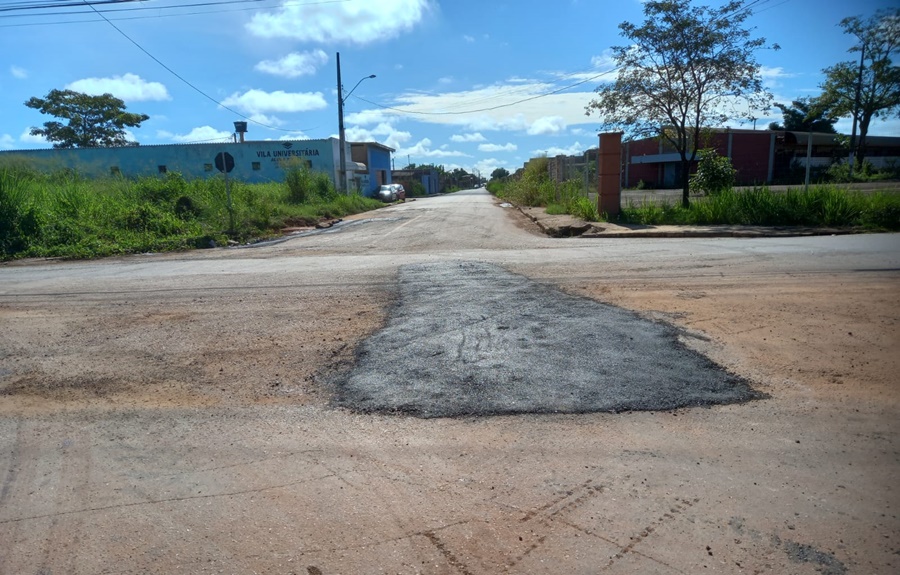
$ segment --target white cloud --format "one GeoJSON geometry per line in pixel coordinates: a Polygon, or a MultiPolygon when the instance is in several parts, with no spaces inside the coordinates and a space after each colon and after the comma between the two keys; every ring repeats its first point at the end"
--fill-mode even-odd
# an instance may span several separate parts
{"type": "Polygon", "coordinates": [[[475,42],[475,38],[473,36],[469,35],[464,35],[463,38],[466,42],[470,43],[474,43],[475,42]]]}
{"type": "Polygon", "coordinates": [[[138,75],[128,73],[122,76],[114,76],[107,78],[85,78],[66,85],[67,89],[94,95],[109,93],[125,101],[159,101],[171,99],[166,88],[162,83],[145,81],[138,75]]]}
{"type": "Polygon", "coordinates": [[[253,114],[248,118],[253,122],[255,122],[269,126],[280,127],[285,123],[278,118],[274,116],[268,116],[264,114],[258,113],[257,114],[253,114]]]}
{"type": "Polygon", "coordinates": [[[355,126],[345,130],[345,135],[347,140],[357,142],[374,141],[395,149],[399,149],[412,138],[411,133],[397,129],[391,124],[384,122],[370,130],[355,126]]]}
{"type": "Polygon", "coordinates": [[[347,42],[361,44],[393,38],[405,31],[410,30],[423,19],[431,4],[431,0],[381,0],[374,2],[308,3],[283,3],[280,8],[272,12],[256,13],[245,27],[253,34],[265,38],[286,38],[309,42],[326,43],[347,42]]]}
{"type": "Polygon", "coordinates": [[[0,149],[11,149],[15,147],[15,139],[8,134],[2,134],[0,137],[0,149]]]}
{"type": "Polygon", "coordinates": [[[557,147],[556,146],[543,149],[533,150],[532,154],[539,155],[546,155],[549,157],[554,157],[560,155],[564,155],[568,156],[573,155],[581,155],[589,148],[577,142],[576,142],[567,148],[557,147]]]}
{"type": "Polygon", "coordinates": [[[477,147],[479,151],[491,153],[504,151],[509,152],[518,150],[518,146],[512,143],[508,143],[504,145],[492,144],[481,144],[477,147]]]}
{"type": "Polygon", "coordinates": [[[186,134],[178,135],[163,131],[157,133],[158,137],[171,139],[172,141],[181,143],[188,142],[201,142],[213,140],[224,141],[232,138],[232,133],[227,131],[218,130],[210,126],[206,125],[201,127],[196,127],[186,134]]]}
{"type": "Polygon", "coordinates": [[[474,133],[464,134],[455,134],[450,137],[450,140],[454,142],[483,142],[487,140],[479,131],[474,133]]]}
{"type": "Polygon", "coordinates": [[[20,135],[19,140],[20,142],[34,144],[48,144],[49,142],[42,136],[35,135],[31,135],[30,128],[26,128],[24,132],[20,135]]]}
{"type": "Polygon", "coordinates": [[[304,75],[312,75],[322,66],[328,62],[328,56],[321,48],[311,52],[305,52],[301,53],[293,52],[285,56],[278,60],[265,60],[258,63],[254,68],[258,71],[282,77],[293,78],[304,75]]]}
{"type": "Polygon", "coordinates": [[[429,138],[424,138],[411,147],[407,148],[400,148],[396,151],[398,156],[406,156],[408,155],[417,159],[426,158],[466,157],[472,157],[463,152],[441,149],[431,149],[432,143],[429,138]]]}
{"type": "Polygon", "coordinates": [[[10,72],[12,76],[18,79],[26,79],[28,76],[28,72],[23,68],[13,65],[10,68],[10,72]]]}
{"type": "Polygon", "coordinates": [[[454,81],[453,77],[449,76],[447,77],[442,77],[438,79],[438,83],[446,85],[446,84],[450,84],[454,81]]]}
{"type": "MultiPolygon", "coordinates": [[[[493,158],[486,158],[488,159],[483,159],[475,163],[470,172],[474,170],[475,172],[480,173],[482,177],[489,178],[492,172],[497,168],[504,167],[502,162],[493,158]]],[[[512,172],[513,170],[507,170],[512,172]]]]}
{"type": "Polygon", "coordinates": [[[301,112],[326,108],[327,105],[321,92],[309,93],[290,93],[282,91],[268,92],[252,88],[243,94],[234,93],[222,102],[225,106],[238,108],[250,114],[260,114],[268,112],[301,112]]]}
{"type": "Polygon", "coordinates": [[[418,92],[402,94],[389,104],[398,110],[383,110],[386,116],[412,115],[420,122],[464,127],[467,131],[526,131],[530,129],[539,129],[541,133],[558,133],[568,126],[584,124],[596,125],[599,120],[585,115],[585,106],[594,95],[591,91],[548,94],[561,86],[557,83],[548,82],[514,83],[508,82],[464,91],[435,94],[427,94],[418,92]],[[557,123],[547,125],[547,117],[558,117],[557,123]],[[450,112],[442,114],[434,114],[434,112],[450,112]],[[534,128],[535,122],[541,122],[534,128]]]}
{"type": "Polygon", "coordinates": [[[382,123],[388,121],[387,115],[381,110],[365,110],[363,111],[349,114],[345,114],[345,124],[369,125],[382,123]]]}
{"type": "Polygon", "coordinates": [[[564,132],[567,126],[564,118],[557,116],[547,116],[536,119],[527,130],[528,135],[543,135],[558,134],[564,132]]]}
{"type": "Polygon", "coordinates": [[[302,132],[292,132],[279,137],[278,140],[307,140],[311,138],[302,132]]]}
{"type": "Polygon", "coordinates": [[[591,58],[591,66],[597,71],[605,71],[613,69],[616,65],[613,51],[607,47],[600,55],[596,55],[591,58]]]}
{"type": "Polygon", "coordinates": [[[770,89],[782,87],[781,79],[794,77],[796,74],[785,72],[782,67],[775,67],[761,66],[759,73],[765,87],[770,89]]]}

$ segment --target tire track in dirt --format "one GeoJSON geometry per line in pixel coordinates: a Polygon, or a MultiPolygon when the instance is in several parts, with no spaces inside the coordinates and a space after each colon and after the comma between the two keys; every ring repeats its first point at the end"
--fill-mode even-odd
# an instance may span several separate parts
{"type": "MultiPolygon", "coordinates": [[[[76,430],[73,438],[66,438],[60,447],[61,453],[57,469],[59,478],[55,504],[55,509],[70,508],[73,504],[83,508],[89,505],[90,493],[90,479],[92,467],[91,434],[83,427],[76,430]]],[[[75,573],[84,518],[82,514],[56,515],[52,517],[49,530],[44,542],[43,556],[38,573],[75,573]]]]}

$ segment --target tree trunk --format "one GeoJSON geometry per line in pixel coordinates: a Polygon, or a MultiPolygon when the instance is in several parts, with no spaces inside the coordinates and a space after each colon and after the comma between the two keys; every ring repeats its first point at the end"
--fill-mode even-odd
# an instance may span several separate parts
{"type": "Polygon", "coordinates": [[[690,161],[683,157],[681,164],[682,168],[681,179],[682,177],[682,189],[683,193],[682,198],[682,204],[684,208],[688,208],[690,205],[689,194],[690,176],[689,171],[690,165],[690,161]]]}
{"type": "Polygon", "coordinates": [[[859,131],[860,129],[859,137],[856,148],[855,161],[855,165],[854,170],[858,172],[861,170],[865,159],[866,149],[866,138],[869,125],[871,120],[871,116],[864,116],[860,122],[859,131]]]}

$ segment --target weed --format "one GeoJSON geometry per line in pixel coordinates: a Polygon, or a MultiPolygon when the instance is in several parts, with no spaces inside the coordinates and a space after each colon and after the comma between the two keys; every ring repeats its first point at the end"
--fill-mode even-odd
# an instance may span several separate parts
{"type": "MultiPolygon", "coordinates": [[[[224,178],[188,181],[178,174],[170,173],[164,177],[130,180],[123,178],[84,179],[72,171],[41,172],[20,162],[0,165],[0,259],[31,257],[85,258],[119,254],[188,249],[224,244],[229,226],[229,213],[224,178]]],[[[235,224],[230,236],[241,241],[278,234],[287,221],[317,221],[324,217],[339,217],[380,207],[381,202],[356,195],[338,196],[327,175],[296,170],[300,177],[307,179],[306,200],[298,204],[290,182],[258,184],[231,181],[235,224]]]]}
{"type": "Polygon", "coordinates": [[[739,192],[729,189],[714,196],[694,201],[688,208],[669,204],[659,205],[652,203],[630,204],[622,210],[621,221],[649,225],[673,224],[678,225],[699,225],[726,224],[737,225],[863,227],[870,229],[900,230],[900,195],[875,194],[870,196],[831,186],[821,185],[812,187],[807,191],[792,188],[783,193],[775,193],[765,187],[739,192]]]}

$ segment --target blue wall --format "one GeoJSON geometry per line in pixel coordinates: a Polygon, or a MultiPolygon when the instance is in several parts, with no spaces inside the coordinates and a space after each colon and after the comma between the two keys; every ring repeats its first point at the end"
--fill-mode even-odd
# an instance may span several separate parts
{"type": "Polygon", "coordinates": [[[365,165],[368,176],[368,180],[361,189],[361,193],[366,196],[375,196],[381,184],[388,184],[392,183],[391,170],[391,150],[369,145],[366,143],[356,143],[352,145],[357,147],[364,146],[365,152],[365,159],[360,158],[365,165]],[[381,172],[382,177],[379,181],[379,172],[381,172]]]}
{"type": "Polygon", "coordinates": [[[118,173],[125,177],[148,176],[161,174],[163,167],[166,172],[179,172],[188,179],[203,178],[220,174],[215,165],[216,156],[224,152],[234,159],[234,167],[229,177],[252,183],[284,180],[284,174],[281,163],[295,159],[309,162],[311,170],[327,172],[333,181],[337,181],[337,162],[339,143],[334,137],[322,140],[258,141],[241,143],[164,145],[109,148],[53,149],[0,152],[0,161],[10,157],[24,158],[33,161],[39,169],[72,168],[85,175],[99,177],[118,173]]]}

